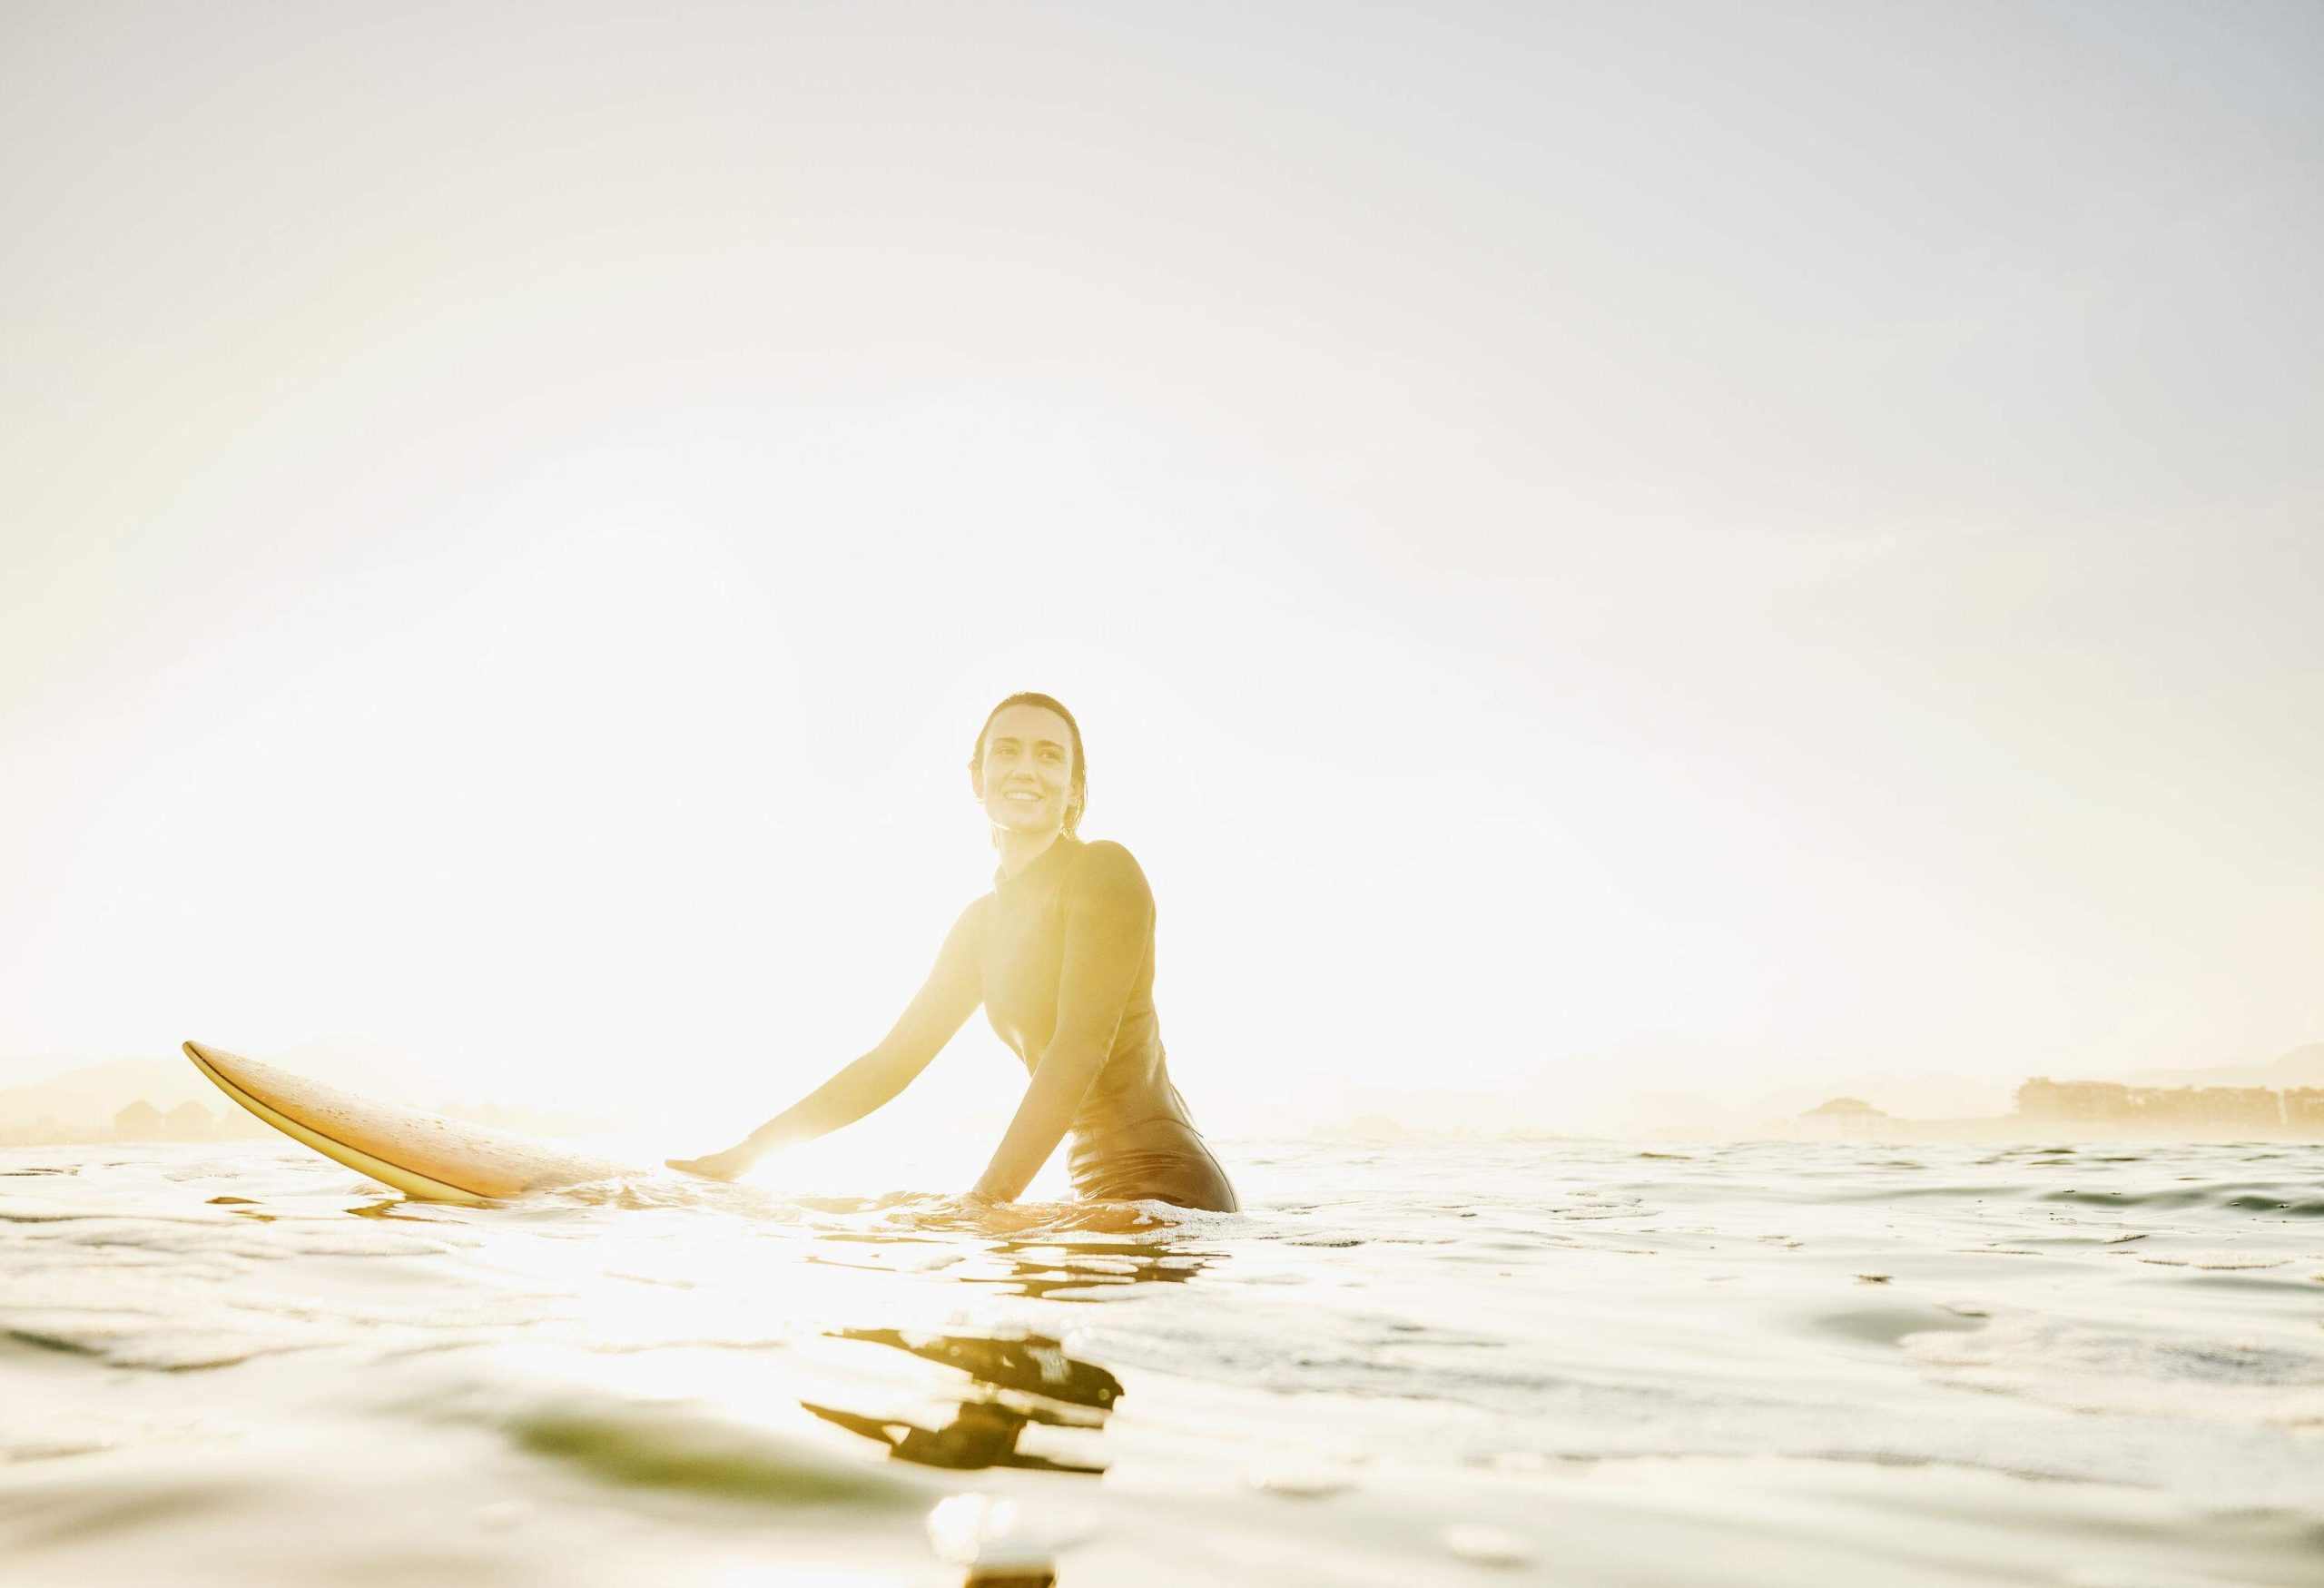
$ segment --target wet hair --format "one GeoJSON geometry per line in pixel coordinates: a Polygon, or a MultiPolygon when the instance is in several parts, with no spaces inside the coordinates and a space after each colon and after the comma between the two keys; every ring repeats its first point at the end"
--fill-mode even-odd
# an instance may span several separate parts
{"type": "Polygon", "coordinates": [[[982,760],[992,722],[1000,713],[1013,706],[1029,705],[1047,709],[1060,717],[1067,725],[1072,755],[1068,804],[1062,825],[1066,835],[1078,838],[1078,825],[1086,806],[1087,766],[1080,729],[1072,714],[1055,697],[1037,692],[1020,692],[1008,696],[991,709],[979,733],[969,764],[971,774],[981,779],[982,760]]]}

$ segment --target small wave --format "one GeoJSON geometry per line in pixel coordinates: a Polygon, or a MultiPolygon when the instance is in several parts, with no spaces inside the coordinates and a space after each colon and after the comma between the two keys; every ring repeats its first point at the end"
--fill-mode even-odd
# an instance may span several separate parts
{"type": "Polygon", "coordinates": [[[67,1203],[38,1200],[32,1198],[11,1195],[5,1203],[0,1203],[0,1222],[25,1224],[54,1223],[91,1217],[91,1210],[84,1207],[67,1203]]]}
{"type": "Polygon", "coordinates": [[[224,1331],[185,1328],[172,1318],[137,1315],[104,1316],[46,1318],[19,1316],[0,1331],[0,1337],[44,1351],[97,1359],[112,1366],[177,1373],[229,1367],[265,1356],[295,1350],[315,1343],[312,1339],[287,1338],[279,1331],[224,1331]]]}
{"type": "Polygon", "coordinates": [[[2117,1209],[2133,1208],[2152,1211],[2203,1208],[2239,1213],[2262,1213],[2291,1218],[2324,1218],[2324,1199],[2302,1198],[2299,1194],[2309,1188],[2292,1189],[2264,1183],[2224,1183],[2168,1189],[2122,1191],[2071,1188],[2040,1193],[2039,1201],[2117,1209]]]}
{"type": "Polygon", "coordinates": [[[520,1448],[571,1465],[603,1481],[798,1505],[924,1506],[927,1495],[915,1486],[900,1484],[885,1473],[854,1465],[768,1432],[750,1429],[685,1409],[606,1403],[596,1406],[547,1408],[509,1419],[505,1426],[520,1448]]]}
{"type": "Polygon", "coordinates": [[[1811,1199],[1817,1202],[1957,1201],[1966,1203],[1985,1200],[2012,1200],[2026,1193],[2031,1188],[2014,1184],[1974,1183],[1942,1183],[1894,1186],[1880,1185],[1852,1191],[1837,1191],[1819,1186],[1813,1190],[1811,1199]]]}
{"type": "Polygon", "coordinates": [[[699,1402],[631,1398],[584,1384],[497,1377],[453,1382],[401,1408],[428,1419],[496,1429],[520,1450],[566,1465],[604,1483],[787,1505],[888,1508],[926,1506],[930,1487],[913,1475],[823,1445],[804,1435],[720,1415],[699,1402]]]}
{"type": "Polygon", "coordinates": [[[2195,1421],[2291,1425],[2324,1424],[2324,1352],[2283,1345],[2139,1333],[2082,1325],[2053,1317],[2023,1317],[1997,1319],[1980,1333],[1915,1333],[1902,1343],[1915,1361],[1961,1383],[2077,1411],[2160,1415],[2195,1421]]]}

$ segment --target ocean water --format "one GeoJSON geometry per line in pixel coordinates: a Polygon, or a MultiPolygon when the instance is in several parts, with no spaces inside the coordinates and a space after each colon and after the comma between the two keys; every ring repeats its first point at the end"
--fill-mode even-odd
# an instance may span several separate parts
{"type": "Polygon", "coordinates": [[[2039,1583],[2129,1588],[2324,1583],[2324,1147],[2273,1145],[2022,1148],[1773,1144],[1659,1147],[1579,1141],[1393,1146],[1226,1143],[1249,1212],[1102,1219],[1052,1206],[1007,1231],[932,1227],[921,1198],[818,1198],[647,1176],[497,1209],[412,1205],[288,1144],[0,1150],[0,1581],[11,1584],[945,1584],[1052,1568],[1059,1584],[2039,1583]]]}

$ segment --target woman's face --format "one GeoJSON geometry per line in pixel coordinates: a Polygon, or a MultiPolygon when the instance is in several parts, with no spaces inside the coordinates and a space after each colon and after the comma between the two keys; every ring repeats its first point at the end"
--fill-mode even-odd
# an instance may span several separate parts
{"type": "Polygon", "coordinates": [[[1058,831],[1067,814],[1072,772],[1071,732],[1059,714],[1039,705],[1017,705],[997,713],[989,725],[976,782],[977,791],[988,817],[997,826],[1029,835],[1058,831]]]}

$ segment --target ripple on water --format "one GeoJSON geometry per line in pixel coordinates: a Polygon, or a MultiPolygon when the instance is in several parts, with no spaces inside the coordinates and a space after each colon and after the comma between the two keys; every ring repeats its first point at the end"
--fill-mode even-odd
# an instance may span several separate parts
{"type": "MultiPolygon", "coordinates": [[[[163,1436],[131,1426],[103,1434],[82,1412],[124,1405],[251,1408],[273,1430],[329,1412],[356,1443],[410,1441],[446,1493],[495,1474],[642,1519],[632,1494],[699,1496],[686,1514],[827,1514],[840,1531],[905,1525],[958,1483],[944,1468],[1103,1495],[1126,1474],[1144,1502],[1183,1504],[1190,1539],[1216,1517],[1309,1551],[1403,1508],[1396,1582],[1466,1582],[1486,1562],[1451,1548],[1447,1526],[1531,1528],[1537,1492],[1496,1513],[1479,1484],[1618,1485],[1651,1460],[1814,1456],[1913,1473],[1958,1467],[2152,1485],[2172,1504],[2270,1504],[2324,1517],[2312,1432],[2324,1419],[2324,1335],[2315,1329],[2314,1245],[2299,1154],[2263,1168],[2233,1150],[2000,1154],[1737,1145],[1644,1159],[1634,1145],[1563,1143],[1382,1151],[1362,1165],[1329,1148],[1272,1148],[1249,1215],[1147,1219],[1118,1230],[1037,1207],[1014,1231],[933,1224],[928,1198],[803,1198],[751,1188],[614,1182],[517,1208],[428,1209],[361,1188],[336,1167],[209,1152],[182,1174],[125,1152],[0,1183],[0,1406],[23,1447],[0,1475],[163,1436]],[[127,1377],[111,1368],[219,1366],[221,1372],[127,1377]],[[1369,1457],[1359,1495],[1340,1494],[1356,1457],[1369,1457]],[[73,1414],[21,1415],[43,1397],[73,1414]]],[[[1175,1581],[1206,1570],[1160,1536],[1152,1560],[1175,1581]]],[[[2037,1485],[2016,1501],[2033,1531],[2058,1503],[2037,1485]]],[[[484,1489],[476,1504],[530,1503],[484,1489]]]]}
{"type": "Polygon", "coordinates": [[[931,1490],[773,1431],[748,1426],[692,1406],[647,1405],[604,1397],[595,1401],[574,1400],[513,1412],[496,1423],[520,1449],[568,1465],[605,1482],[792,1506],[828,1506],[920,1509],[929,1503],[931,1490]]]}
{"type": "Polygon", "coordinates": [[[1913,1360],[1960,1382],[2075,1411],[2286,1426],[2324,1424],[2324,1350],[2281,1344],[2238,1343],[2174,1333],[2085,1325],[2053,1317],[2018,1316],[1995,1319],[1979,1333],[1916,1333],[1902,1342],[1913,1360]]]}
{"type": "Polygon", "coordinates": [[[1903,1304],[1889,1307],[1857,1308],[1825,1315],[1814,1320],[1816,1327],[1828,1333],[1872,1344],[1894,1346],[1911,1335],[1930,1331],[1969,1332],[1984,1327],[1982,1317],[1934,1305],[1903,1304]]]}

